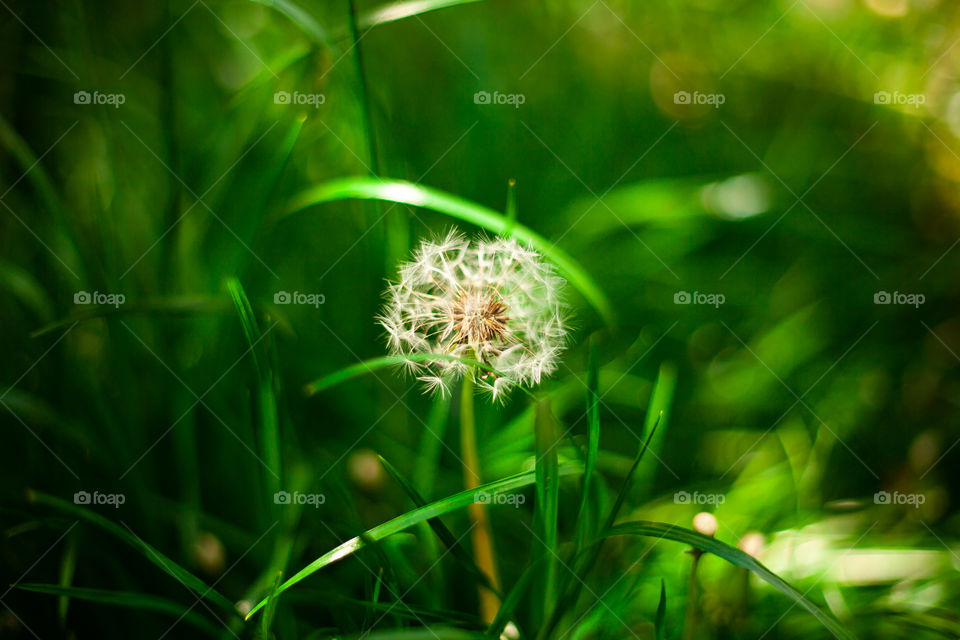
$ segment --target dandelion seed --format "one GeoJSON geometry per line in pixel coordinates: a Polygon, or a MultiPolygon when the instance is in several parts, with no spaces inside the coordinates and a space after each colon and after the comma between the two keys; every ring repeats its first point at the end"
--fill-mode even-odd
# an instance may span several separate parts
{"type": "Polygon", "coordinates": [[[423,241],[410,260],[399,268],[399,281],[389,285],[386,293],[387,303],[377,321],[385,328],[388,350],[395,355],[436,354],[438,358],[405,362],[407,367],[431,392],[448,393],[452,384],[469,373],[471,366],[459,359],[476,360],[491,368],[477,371],[476,384],[495,399],[502,399],[514,386],[534,386],[554,371],[566,337],[562,292],[565,282],[537,252],[512,239],[480,237],[471,241],[453,229],[439,241],[423,241]]]}

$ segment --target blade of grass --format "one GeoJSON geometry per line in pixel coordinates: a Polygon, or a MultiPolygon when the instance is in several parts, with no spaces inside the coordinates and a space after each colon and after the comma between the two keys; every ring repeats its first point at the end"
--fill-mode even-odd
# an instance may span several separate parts
{"type": "Polygon", "coordinates": [[[291,0],[251,0],[254,2],[274,9],[284,15],[306,34],[310,37],[313,42],[320,45],[328,45],[328,38],[326,32],[320,24],[306,11],[291,0]]]}
{"type": "Polygon", "coordinates": [[[534,578],[538,576],[541,569],[540,565],[546,561],[546,557],[541,557],[527,567],[507,594],[503,601],[495,619],[488,628],[486,633],[488,638],[500,638],[506,626],[511,620],[523,597],[532,584],[534,578]]]}
{"type": "Polygon", "coordinates": [[[446,360],[456,360],[492,373],[497,373],[494,369],[488,365],[471,359],[461,358],[447,354],[411,354],[399,356],[386,356],[372,359],[355,364],[308,383],[304,388],[307,395],[312,395],[350,379],[362,375],[374,372],[381,369],[401,365],[407,362],[446,360]]]}
{"type": "Polygon", "coordinates": [[[661,580],[661,584],[660,595],[655,620],[655,640],[664,640],[665,636],[665,623],[666,601],[665,583],[662,577],[661,580]]]}
{"type": "Polygon", "coordinates": [[[265,357],[258,354],[257,346],[264,338],[259,327],[250,302],[240,282],[235,278],[227,279],[228,290],[239,315],[244,334],[248,342],[250,354],[253,359],[258,379],[258,396],[259,420],[261,427],[260,441],[262,457],[271,472],[263,475],[268,495],[272,495],[280,490],[282,472],[279,439],[279,421],[276,394],[276,386],[274,374],[265,357]]]}
{"type": "MultiPolygon", "coordinates": [[[[666,362],[661,364],[648,407],[644,428],[644,433],[652,433],[651,429],[654,422],[659,422],[659,428],[650,445],[655,450],[660,450],[667,430],[671,406],[676,385],[677,371],[674,364],[666,362]]],[[[647,485],[652,481],[657,466],[651,462],[637,469],[637,482],[642,485],[647,485]]]]}
{"type": "Polygon", "coordinates": [[[309,189],[294,198],[288,209],[288,215],[318,204],[346,199],[373,199],[406,204],[425,208],[477,225],[494,233],[508,235],[537,249],[553,264],[600,314],[607,324],[615,324],[615,315],[612,306],[606,296],[585,270],[569,256],[546,239],[520,223],[513,223],[502,214],[486,207],[435,189],[400,180],[382,180],[363,177],[352,177],[327,182],[309,189]]]}
{"type": "MultiPolygon", "coordinates": [[[[77,548],[75,536],[69,535],[65,551],[61,563],[59,579],[59,586],[66,589],[71,587],[75,573],[76,567],[76,550],[77,548]]],[[[70,599],[69,594],[63,594],[58,599],[58,617],[62,628],[66,630],[66,622],[70,599]]]]}
{"type": "Polygon", "coordinates": [[[640,536],[671,540],[683,543],[717,556],[736,566],[749,570],[809,612],[835,637],[841,640],[855,640],[853,636],[834,617],[822,610],[802,593],[748,554],[711,537],[667,523],[644,521],[633,521],[620,524],[604,532],[602,536],[606,538],[625,535],[640,536]]]}
{"type": "MultiPolygon", "coordinates": [[[[535,472],[530,471],[518,474],[482,485],[474,489],[463,491],[413,510],[370,529],[364,533],[347,541],[313,561],[281,585],[276,593],[281,593],[300,582],[322,568],[350,556],[365,545],[364,538],[378,541],[417,524],[451,511],[462,508],[476,501],[478,494],[485,493],[491,497],[533,484],[535,480],[535,472]]],[[[582,467],[574,464],[566,464],[560,466],[559,473],[562,476],[582,473],[582,467]]],[[[266,604],[265,600],[257,604],[247,615],[247,620],[266,604]]]]}
{"type": "Polygon", "coordinates": [[[546,558],[546,566],[537,591],[543,620],[547,618],[554,603],[554,591],[556,587],[557,557],[557,524],[559,501],[558,456],[557,452],[558,434],[548,400],[539,400],[536,406],[535,437],[536,508],[534,523],[534,531],[539,543],[535,555],[535,559],[546,558]]]}
{"type": "Polygon", "coordinates": [[[169,313],[173,314],[184,313],[220,313],[230,308],[214,298],[203,298],[194,296],[161,300],[151,303],[126,303],[119,307],[99,306],[83,311],[74,313],[66,317],[44,326],[30,333],[30,338],[36,338],[66,328],[73,324],[99,318],[117,315],[148,314],[169,313]]]}
{"type": "Polygon", "coordinates": [[[273,588],[270,594],[267,598],[267,606],[264,614],[261,620],[261,636],[265,639],[270,638],[270,629],[272,625],[278,601],[277,595],[277,591],[282,580],[282,572],[278,571],[275,576],[273,588]]]}
{"type": "Polygon", "coordinates": [[[227,610],[236,613],[233,603],[203,581],[144,541],[127,530],[93,511],[44,493],[31,491],[28,497],[32,502],[49,507],[97,526],[142,553],[148,560],[192,590],[199,596],[227,610]]]}
{"type": "Polygon", "coordinates": [[[15,586],[19,589],[32,592],[59,596],[61,598],[70,598],[133,609],[160,612],[179,617],[212,636],[219,635],[219,629],[206,619],[187,610],[185,605],[163,598],[143,593],[57,585],[36,583],[22,583],[15,586]]]}
{"type": "MultiPolygon", "coordinates": [[[[457,538],[439,518],[430,518],[427,523],[441,541],[450,551],[452,556],[476,579],[485,587],[495,592],[499,598],[503,596],[500,592],[492,585],[486,575],[477,567],[469,553],[457,542],[457,538]]],[[[411,483],[406,480],[399,471],[382,456],[378,456],[382,464],[389,474],[395,479],[417,508],[424,507],[427,503],[411,483]]]]}
{"type": "Polygon", "coordinates": [[[591,503],[592,482],[599,450],[600,423],[599,418],[599,397],[598,393],[599,379],[599,364],[595,336],[591,336],[589,346],[586,408],[588,423],[588,442],[585,463],[585,469],[582,485],[582,493],[574,548],[576,553],[591,541],[595,531],[595,524],[594,519],[598,505],[591,503]]]}
{"type": "Polygon", "coordinates": [[[361,28],[367,28],[400,20],[444,8],[481,1],[479,0],[411,0],[404,2],[395,2],[377,8],[359,17],[357,25],[361,28]]]}
{"type": "MultiPolygon", "coordinates": [[[[538,639],[548,638],[561,619],[563,614],[573,606],[582,590],[584,577],[591,571],[599,556],[601,545],[597,544],[587,553],[583,553],[579,558],[575,557],[567,564],[574,567],[574,572],[565,574],[559,590],[561,595],[547,624],[542,627],[538,639]],[[580,577],[577,581],[573,581],[574,576],[580,577]]],[[[607,517],[603,530],[608,530],[613,524],[629,492],[633,477],[657,430],[660,421],[658,416],[651,426],[646,438],[624,479],[615,501],[607,517]]],[[[653,391],[654,396],[657,392],[656,386],[660,383],[659,377],[653,391]]],[[[647,422],[651,421],[648,413],[647,422]]]]}

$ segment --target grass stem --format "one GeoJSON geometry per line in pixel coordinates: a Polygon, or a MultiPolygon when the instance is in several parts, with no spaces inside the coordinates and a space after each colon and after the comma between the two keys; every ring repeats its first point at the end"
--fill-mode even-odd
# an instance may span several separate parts
{"type": "MultiPolygon", "coordinates": [[[[474,409],[474,372],[469,372],[463,379],[460,413],[461,441],[461,452],[464,474],[465,488],[469,490],[477,488],[481,483],[479,459],[477,445],[474,409]]],[[[492,533],[486,505],[479,502],[473,502],[468,507],[468,514],[472,525],[471,534],[475,564],[488,578],[491,584],[499,590],[500,586],[494,559],[492,533]]],[[[496,594],[485,586],[479,584],[478,589],[481,616],[487,624],[494,622],[500,603],[496,594]]]]}

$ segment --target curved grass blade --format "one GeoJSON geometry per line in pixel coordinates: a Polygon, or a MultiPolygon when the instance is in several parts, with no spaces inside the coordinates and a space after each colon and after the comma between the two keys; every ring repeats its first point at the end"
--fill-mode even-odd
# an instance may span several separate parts
{"type": "Polygon", "coordinates": [[[357,26],[363,29],[404,19],[448,7],[477,2],[481,0],[411,0],[404,2],[396,2],[385,5],[369,12],[359,17],[357,26]]]}
{"type": "Polygon", "coordinates": [[[543,237],[526,227],[489,208],[438,190],[401,180],[384,180],[362,177],[354,177],[331,181],[309,189],[294,198],[289,207],[287,215],[317,204],[351,198],[382,200],[426,208],[481,227],[498,234],[511,236],[534,247],[556,266],[569,281],[600,314],[607,324],[615,324],[615,316],[612,305],[599,287],[582,267],[568,255],[543,237]]]}
{"type": "Polygon", "coordinates": [[[192,590],[199,596],[227,610],[236,613],[233,603],[199,578],[129,531],[95,512],[44,493],[31,491],[29,497],[32,502],[53,508],[97,526],[139,551],[151,562],[192,590]]]}
{"type": "Polygon", "coordinates": [[[714,538],[703,535],[694,531],[666,523],[646,521],[634,521],[617,525],[602,534],[604,538],[625,535],[632,535],[672,540],[686,544],[717,556],[736,566],[749,570],[812,614],[829,631],[837,638],[843,640],[855,640],[854,636],[849,632],[832,616],[822,610],[802,593],[763,565],[751,556],[714,538]]]}
{"type": "Polygon", "coordinates": [[[219,635],[219,630],[212,623],[188,610],[187,606],[164,598],[142,593],[36,583],[25,583],[16,585],[18,589],[33,592],[59,596],[61,598],[70,598],[133,609],[160,612],[179,617],[213,636],[219,635]]]}
{"type": "MultiPolygon", "coordinates": [[[[447,526],[438,518],[430,518],[427,523],[443,543],[450,551],[452,556],[461,563],[472,576],[502,599],[502,595],[490,582],[489,578],[477,567],[469,553],[458,543],[456,538],[447,526]]],[[[382,465],[387,471],[398,483],[418,508],[425,506],[427,502],[406,478],[401,475],[399,471],[382,456],[378,456],[382,465]]]]}
{"type": "Polygon", "coordinates": [[[328,45],[328,38],[326,32],[320,24],[306,11],[291,0],[251,0],[254,2],[274,9],[284,15],[313,40],[317,44],[328,45]]]}
{"type": "Polygon", "coordinates": [[[469,365],[478,367],[492,373],[496,373],[495,369],[484,363],[470,359],[453,356],[446,354],[431,354],[427,353],[396,356],[386,356],[363,361],[330,374],[305,385],[304,389],[307,395],[313,395],[328,388],[355,377],[382,369],[399,365],[409,362],[444,360],[457,360],[469,365]]]}
{"type": "MultiPolygon", "coordinates": [[[[533,484],[535,480],[535,471],[529,471],[482,485],[474,489],[463,491],[443,499],[428,504],[383,523],[343,543],[312,562],[280,586],[276,593],[282,593],[324,567],[350,556],[366,545],[364,540],[378,541],[405,529],[448,512],[465,507],[476,501],[478,494],[485,493],[491,497],[533,484]]],[[[563,476],[583,473],[580,465],[568,464],[560,467],[559,475],[563,476]]],[[[246,615],[247,620],[266,604],[266,600],[262,600],[246,615]]]]}

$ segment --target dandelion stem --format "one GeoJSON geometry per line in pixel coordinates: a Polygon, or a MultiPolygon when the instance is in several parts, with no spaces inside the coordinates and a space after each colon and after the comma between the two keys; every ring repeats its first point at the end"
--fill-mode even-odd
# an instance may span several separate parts
{"type": "MultiPolygon", "coordinates": [[[[469,490],[480,486],[481,481],[474,412],[474,378],[475,370],[472,368],[463,378],[460,410],[461,448],[465,488],[469,490]]],[[[499,590],[499,581],[494,559],[492,534],[486,505],[478,502],[468,505],[468,514],[472,525],[471,534],[475,564],[488,578],[492,586],[499,590]]],[[[487,624],[492,623],[499,609],[500,603],[496,594],[484,585],[478,585],[481,616],[487,624]]]]}

